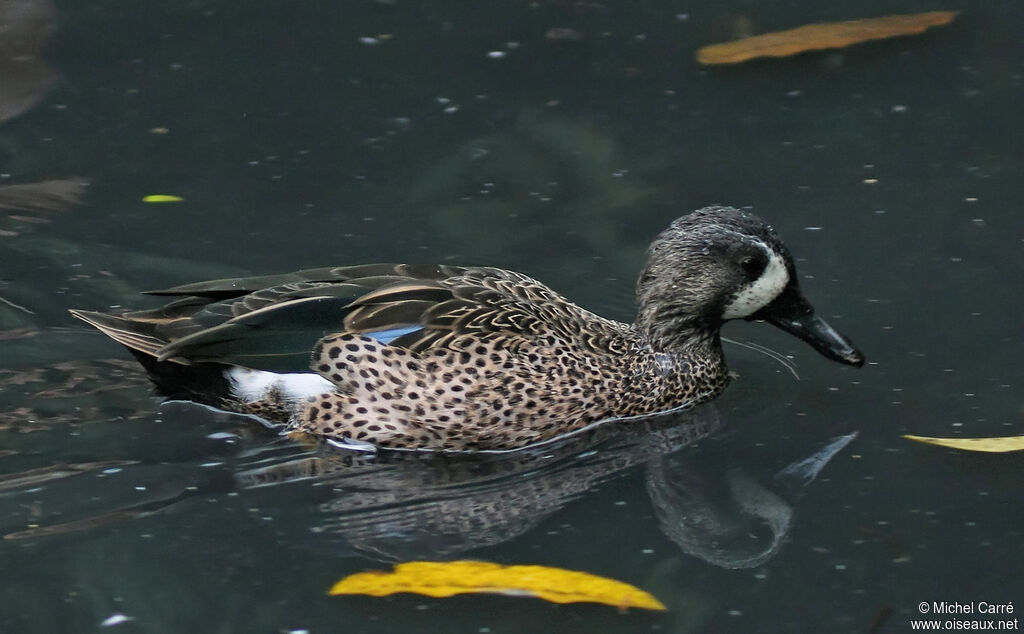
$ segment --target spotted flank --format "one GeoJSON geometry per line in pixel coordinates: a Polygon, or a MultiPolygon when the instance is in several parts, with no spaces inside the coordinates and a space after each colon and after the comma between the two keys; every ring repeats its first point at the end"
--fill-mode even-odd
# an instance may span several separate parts
{"type": "MultiPolygon", "coordinates": [[[[543,381],[551,373],[544,360],[560,353],[540,348],[535,354],[512,355],[497,341],[475,343],[470,350],[433,349],[419,355],[355,335],[341,335],[322,340],[314,352],[313,367],[336,386],[336,391],[308,399],[296,425],[300,430],[327,436],[340,436],[386,448],[415,448],[450,451],[472,449],[506,450],[538,443],[554,436],[586,427],[600,417],[612,417],[612,406],[606,399],[605,376],[596,366],[562,381],[556,391],[543,381]],[[599,416],[578,414],[569,406],[582,404],[603,413],[599,416]]],[[[570,362],[582,369],[588,364],[582,357],[570,362]]]]}
{"type": "Polygon", "coordinates": [[[172,298],[163,308],[114,314],[75,310],[71,313],[126,346],[144,366],[161,395],[260,418],[285,430],[318,434],[337,446],[359,450],[382,448],[440,451],[506,451],[545,442],[608,420],[637,418],[695,405],[718,396],[729,380],[718,329],[729,319],[762,319],[804,340],[826,357],[850,365],[862,365],[863,357],[844,336],[816,316],[799,289],[792,256],[771,228],[753,215],[726,207],[707,207],[677,220],[653,242],[637,284],[638,316],[632,325],[598,317],[527,275],[499,268],[378,264],[312,269],[287,274],[194,283],[150,293],[172,298]]]}

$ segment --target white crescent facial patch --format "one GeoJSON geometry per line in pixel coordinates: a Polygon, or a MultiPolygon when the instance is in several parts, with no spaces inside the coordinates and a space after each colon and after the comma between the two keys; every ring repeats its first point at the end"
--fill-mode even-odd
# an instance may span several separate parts
{"type": "Polygon", "coordinates": [[[756,280],[741,288],[730,303],[726,307],[721,317],[725,320],[743,318],[750,316],[774,300],[785,289],[789,282],[789,275],[783,258],[773,250],[759,242],[759,246],[763,248],[768,257],[768,262],[763,272],[756,280]]]}

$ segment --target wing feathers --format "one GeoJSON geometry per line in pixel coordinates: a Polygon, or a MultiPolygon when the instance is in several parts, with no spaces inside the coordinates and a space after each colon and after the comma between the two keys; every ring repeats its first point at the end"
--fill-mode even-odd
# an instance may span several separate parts
{"type": "MultiPolygon", "coordinates": [[[[84,311],[71,312],[122,344],[161,360],[217,362],[275,371],[308,371],[311,352],[317,341],[330,334],[398,332],[389,344],[415,352],[444,347],[464,348],[476,340],[500,337],[509,350],[546,330],[557,329],[562,336],[572,337],[584,311],[529,277],[500,269],[481,267],[466,268],[443,265],[372,264],[368,265],[312,269],[281,275],[214,280],[149,292],[161,296],[179,296],[162,308],[113,315],[84,311]]],[[[591,328],[603,321],[587,313],[591,328]]],[[[607,321],[609,332],[626,326],[607,321]]]]}
{"type": "Polygon", "coordinates": [[[89,311],[72,309],[68,311],[75,317],[93,326],[114,340],[131,349],[155,356],[157,351],[166,343],[144,331],[145,324],[134,322],[118,316],[89,311]]]}

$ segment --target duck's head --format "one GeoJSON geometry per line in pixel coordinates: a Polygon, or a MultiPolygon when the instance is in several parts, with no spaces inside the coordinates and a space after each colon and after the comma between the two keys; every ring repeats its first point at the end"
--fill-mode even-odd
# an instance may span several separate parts
{"type": "Polygon", "coordinates": [[[792,256],[772,228],[757,216],[729,207],[711,206],[679,218],[655,239],[648,251],[648,260],[636,286],[639,308],[637,326],[648,335],[656,347],[667,349],[682,347],[716,336],[723,323],[732,319],[765,320],[807,342],[824,356],[845,364],[861,366],[865,357],[851,342],[817,315],[800,290],[792,256]]]}

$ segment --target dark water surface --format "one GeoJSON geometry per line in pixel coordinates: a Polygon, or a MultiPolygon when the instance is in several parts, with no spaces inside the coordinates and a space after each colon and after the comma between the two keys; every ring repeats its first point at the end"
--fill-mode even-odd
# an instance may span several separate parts
{"type": "Polygon", "coordinates": [[[922,602],[1024,603],[1024,514],[1020,454],[968,454],[912,443],[900,436],[1024,436],[1021,390],[1024,154],[1024,4],[996,1],[956,7],[917,2],[578,2],[545,1],[176,2],[61,1],[45,57],[62,78],[33,110],[0,123],[0,185],[78,176],[92,180],[82,205],[35,224],[21,211],[0,211],[0,259],[0,561],[0,632],[908,632],[922,602]],[[282,439],[249,421],[179,404],[158,406],[127,352],[68,317],[66,309],[150,305],[137,292],[201,279],[371,261],[485,263],[526,271],[604,316],[632,320],[632,285],[649,239],[677,216],[711,202],[747,206],[771,221],[796,255],[806,294],[829,321],[854,339],[870,359],[862,370],[838,366],[765,324],[729,324],[725,336],[774,348],[791,359],[801,380],[767,356],[730,344],[726,351],[738,379],[713,406],[648,428],[616,430],[522,457],[497,459],[363,458],[282,439]],[[384,598],[325,596],[337,578],[400,561],[455,558],[564,567],[617,578],[646,589],[669,606],[665,613],[484,595],[436,599],[407,594],[384,598]],[[693,50],[745,30],[762,32],[807,22],[966,7],[954,24],[917,37],[734,67],[701,69],[693,50]],[[143,204],[149,194],[180,195],[184,203],[143,204]],[[828,443],[856,432],[858,436],[828,460],[828,443]],[[101,626],[117,614],[134,620],[101,626]]]}

